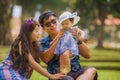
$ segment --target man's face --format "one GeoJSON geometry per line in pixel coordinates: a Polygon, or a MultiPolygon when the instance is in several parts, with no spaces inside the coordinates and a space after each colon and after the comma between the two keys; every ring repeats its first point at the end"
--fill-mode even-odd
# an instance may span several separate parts
{"type": "Polygon", "coordinates": [[[43,27],[44,25],[43,29],[49,34],[55,33],[57,30],[57,26],[58,22],[56,18],[57,17],[51,16],[49,18],[44,20],[44,22],[43,27]]]}

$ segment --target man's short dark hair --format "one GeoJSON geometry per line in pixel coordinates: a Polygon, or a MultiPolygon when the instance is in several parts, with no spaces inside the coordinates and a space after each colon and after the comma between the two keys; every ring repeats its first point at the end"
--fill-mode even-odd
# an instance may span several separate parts
{"type": "Polygon", "coordinates": [[[44,20],[50,18],[48,17],[52,16],[56,17],[55,13],[54,13],[50,11],[45,11],[47,12],[43,12],[40,16],[39,18],[39,22],[42,28],[43,27],[44,27],[43,23],[44,25],[44,20]]]}

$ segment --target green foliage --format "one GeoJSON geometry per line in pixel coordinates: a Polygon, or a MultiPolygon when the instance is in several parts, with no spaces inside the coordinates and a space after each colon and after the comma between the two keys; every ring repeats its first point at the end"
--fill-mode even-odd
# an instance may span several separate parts
{"type": "Polygon", "coordinates": [[[119,0],[110,0],[110,2],[108,4],[109,8],[107,9],[109,9],[109,13],[112,13],[115,17],[119,17],[120,19],[120,4],[119,6],[120,2],[119,0]]]}
{"type": "Polygon", "coordinates": [[[9,45],[12,41],[11,37],[9,36],[11,36],[10,27],[9,23],[12,15],[12,10],[14,3],[14,1],[12,0],[0,0],[0,45],[9,45]],[[13,3],[12,4],[12,2],[13,2],[13,3]],[[11,7],[10,8],[10,6],[11,6],[11,7]]]}
{"type": "Polygon", "coordinates": [[[104,24],[105,26],[104,21],[109,13],[110,14],[111,14],[117,17],[119,17],[120,15],[120,7],[119,9],[120,5],[119,6],[120,1],[118,0],[76,0],[76,2],[74,6],[73,5],[73,10],[77,10],[77,13],[78,11],[80,17],[81,17],[80,25],[84,27],[89,27],[89,25],[94,25],[97,29],[98,27],[97,31],[98,29],[97,33],[98,33],[96,37],[97,37],[98,43],[97,47],[99,48],[103,48],[102,44],[104,39],[103,34],[104,36],[104,24]],[[100,23],[96,23],[98,22],[95,20],[100,20],[100,23]]]}
{"type": "Polygon", "coordinates": [[[103,19],[105,15],[105,18],[107,14],[112,14],[116,16],[116,17],[120,17],[120,4],[119,6],[120,2],[119,0],[76,0],[76,2],[74,6],[73,5],[73,10],[77,10],[78,11],[81,18],[81,24],[87,24],[85,23],[89,24],[93,24],[96,17],[101,18],[103,17],[103,19]],[[104,11],[104,16],[99,14],[103,14],[104,11]]]}
{"type": "Polygon", "coordinates": [[[60,12],[70,6],[69,5],[68,3],[67,5],[67,1],[61,0],[51,0],[53,1],[49,0],[18,0],[17,3],[17,4],[22,5],[24,13],[23,11],[23,15],[24,14],[27,12],[31,12],[28,14],[32,14],[37,10],[41,12],[48,10],[50,10],[58,13],[59,15],[59,11],[60,12]]]}
{"type": "Polygon", "coordinates": [[[104,37],[104,39],[110,39],[110,32],[105,32],[104,37]]]}

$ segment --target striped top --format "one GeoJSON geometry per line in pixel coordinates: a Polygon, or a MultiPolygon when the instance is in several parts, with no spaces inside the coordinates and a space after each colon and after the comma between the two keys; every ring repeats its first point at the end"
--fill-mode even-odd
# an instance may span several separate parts
{"type": "Polygon", "coordinates": [[[22,61],[19,68],[15,70],[16,69],[13,69],[12,65],[13,67],[13,63],[10,57],[10,52],[8,55],[2,63],[1,65],[0,63],[0,80],[29,80],[30,77],[32,73],[33,70],[30,66],[26,69],[28,70],[24,70],[22,67],[22,61]]]}

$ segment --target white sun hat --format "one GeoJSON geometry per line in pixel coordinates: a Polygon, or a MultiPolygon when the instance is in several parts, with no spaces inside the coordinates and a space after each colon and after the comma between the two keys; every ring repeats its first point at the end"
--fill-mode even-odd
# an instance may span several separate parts
{"type": "Polygon", "coordinates": [[[60,24],[65,20],[70,18],[74,18],[74,22],[73,25],[77,24],[80,19],[80,18],[81,17],[77,16],[77,12],[71,13],[67,11],[65,12],[64,13],[60,15],[59,20],[60,24]]]}

